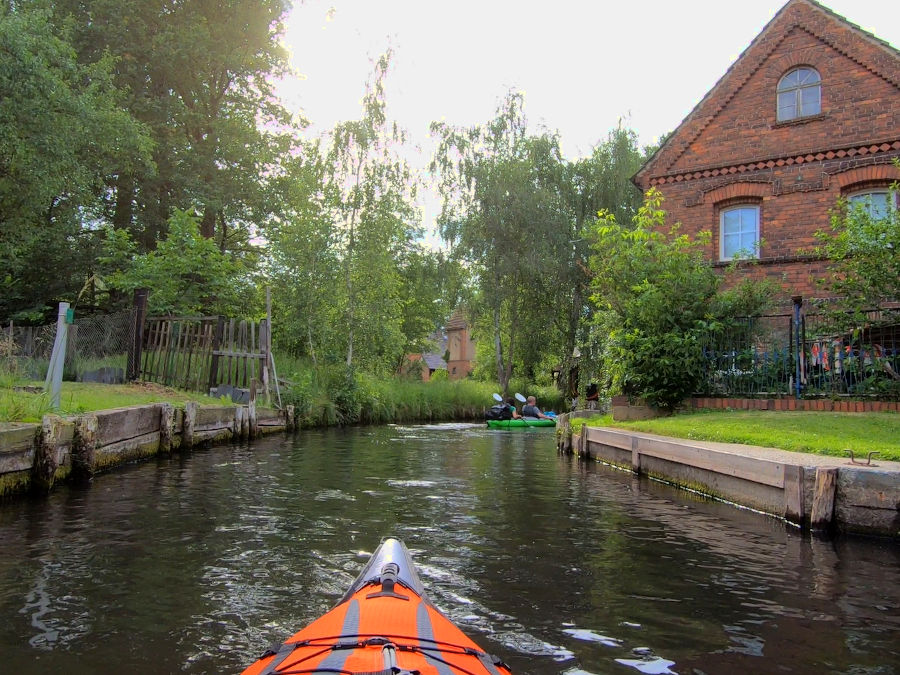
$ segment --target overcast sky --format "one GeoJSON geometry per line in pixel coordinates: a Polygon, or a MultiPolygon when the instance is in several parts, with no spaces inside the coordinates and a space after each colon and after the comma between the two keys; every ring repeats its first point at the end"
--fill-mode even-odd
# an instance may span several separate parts
{"type": "MultiPolygon", "coordinates": [[[[312,134],[328,131],[336,122],[359,118],[362,92],[374,60],[389,47],[395,51],[386,91],[389,116],[407,130],[413,143],[421,145],[423,163],[432,150],[427,136],[430,121],[442,119],[453,125],[472,125],[489,121],[505,93],[512,88],[525,92],[525,113],[531,125],[542,123],[561,134],[563,151],[569,160],[585,155],[621,119],[638,133],[641,144],[649,144],[676,127],[785,3],[781,0],[730,2],[726,0],[559,0],[539,2],[516,0],[308,0],[292,11],[285,40],[298,76],[283,84],[280,91],[289,108],[301,111],[313,123],[312,134]]],[[[824,5],[896,47],[900,47],[900,0],[830,0],[824,5]]]]}

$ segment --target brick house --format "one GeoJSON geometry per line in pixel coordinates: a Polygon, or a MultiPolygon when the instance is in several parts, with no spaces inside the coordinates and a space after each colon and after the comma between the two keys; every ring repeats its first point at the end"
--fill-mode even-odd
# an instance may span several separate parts
{"type": "Polygon", "coordinates": [[[813,297],[825,294],[814,282],[824,274],[825,263],[810,254],[816,231],[829,228],[829,214],[839,197],[861,201],[874,210],[884,209],[889,184],[900,179],[900,171],[892,164],[900,155],[900,51],[813,0],[789,0],[632,180],[643,191],[655,186],[664,194],[669,223],[680,222],[689,235],[705,230],[713,232],[708,257],[716,267],[724,268],[734,256],[757,258],[758,264],[747,267],[748,273],[782,282],[787,293],[813,297]]]}
{"type": "Polygon", "coordinates": [[[447,362],[448,376],[451,381],[467,377],[473,369],[475,356],[475,344],[471,336],[468,324],[462,311],[458,308],[450,318],[445,328],[447,336],[447,345],[448,357],[447,362]]]}

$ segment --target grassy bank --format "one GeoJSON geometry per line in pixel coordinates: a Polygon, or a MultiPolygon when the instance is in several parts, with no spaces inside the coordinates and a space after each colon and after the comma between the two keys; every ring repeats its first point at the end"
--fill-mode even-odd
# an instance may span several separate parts
{"type": "Polygon", "coordinates": [[[49,394],[42,391],[42,382],[24,382],[17,385],[0,388],[0,422],[39,422],[44,415],[50,413],[73,415],[92,411],[159,402],[169,402],[177,406],[182,405],[187,401],[194,400],[209,405],[219,404],[220,400],[192,392],[185,392],[150,383],[136,383],[113,385],[90,383],[62,382],[60,398],[60,409],[52,410],[49,394]]]}
{"type": "MultiPolygon", "coordinates": [[[[298,424],[303,427],[466,420],[484,420],[484,410],[492,405],[496,385],[472,380],[426,382],[392,377],[380,378],[347,370],[341,366],[313,368],[306,363],[281,360],[278,373],[289,383],[281,389],[282,405],[294,404],[298,424]]],[[[8,380],[0,390],[0,422],[37,422],[47,413],[70,415],[97,410],[158,402],[170,402],[178,406],[190,399],[206,404],[230,403],[191,392],[177,390],[150,383],[134,383],[121,385],[63,382],[59,410],[51,409],[49,395],[42,392],[42,383],[8,380]]],[[[518,387],[524,394],[534,394],[545,408],[552,408],[561,402],[553,388],[536,388],[517,382],[518,387]]]]}
{"type": "Polygon", "coordinates": [[[777,448],[797,452],[849,457],[846,449],[851,449],[858,458],[871,451],[880,453],[876,459],[900,461],[900,415],[893,413],[843,413],[821,412],[755,411],[698,411],[658,419],[627,422],[614,422],[610,416],[590,420],[590,426],[610,426],[680,438],[745,444],[777,448]]]}

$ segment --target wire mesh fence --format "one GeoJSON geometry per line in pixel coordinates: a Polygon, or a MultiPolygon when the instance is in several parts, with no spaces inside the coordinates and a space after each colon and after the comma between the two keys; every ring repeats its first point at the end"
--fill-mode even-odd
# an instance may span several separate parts
{"type": "MultiPolygon", "coordinates": [[[[70,381],[89,381],[111,383],[124,382],[127,370],[129,346],[133,341],[134,309],[129,309],[117,313],[77,318],[69,330],[63,378],[70,381]]],[[[17,326],[11,323],[5,328],[2,343],[2,355],[7,369],[15,378],[23,380],[45,380],[57,330],[56,323],[39,326],[17,326]]]]}
{"type": "Polygon", "coordinates": [[[703,348],[707,369],[703,394],[717,396],[763,397],[791,395],[801,397],[865,397],[893,400],[900,399],[900,310],[874,310],[853,321],[850,316],[824,312],[807,313],[799,308],[795,312],[736,320],[724,331],[708,335],[703,348]]]}

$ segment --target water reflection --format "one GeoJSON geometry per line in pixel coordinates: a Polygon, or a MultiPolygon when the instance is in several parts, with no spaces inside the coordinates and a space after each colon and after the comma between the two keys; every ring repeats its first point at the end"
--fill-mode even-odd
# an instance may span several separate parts
{"type": "Polygon", "coordinates": [[[519,673],[589,675],[608,673],[831,672],[886,673],[900,669],[900,552],[895,544],[855,539],[813,540],[774,520],[594,465],[555,455],[552,430],[490,431],[474,425],[435,425],[304,432],[293,439],[269,438],[253,446],[219,448],[136,466],[98,477],[88,489],[61,489],[45,501],[20,501],[0,508],[0,649],[11,672],[37,672],[57,668],[77,674],[137,669],[152,673],[237,671],[267,647],[325,611],[339,599],[380,539],[390,533],[406,540],[434,602],[485,647],[506,659],[519,673]]]}

